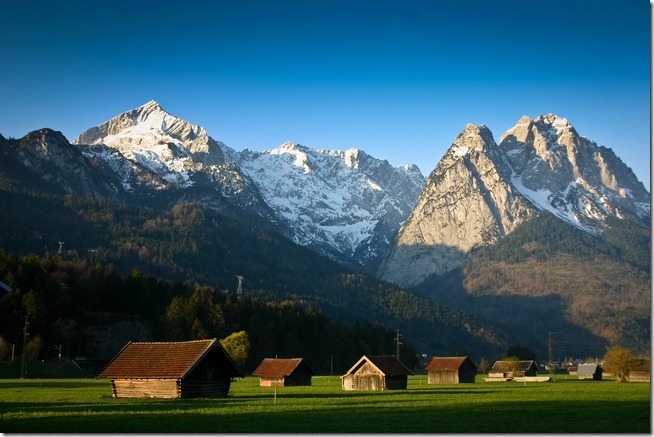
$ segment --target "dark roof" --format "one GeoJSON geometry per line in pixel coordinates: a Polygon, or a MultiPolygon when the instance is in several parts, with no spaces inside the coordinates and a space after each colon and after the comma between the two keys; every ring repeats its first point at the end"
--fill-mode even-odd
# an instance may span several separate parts
{"type": "Polygon", "coordinates": [[[458,370],[466,361],[472,366],[476,369],[476,365],[466,356],[462,357],[434,357],[427,366],[426,369],[429,371],[445,371],[458,370]]]}
{"type": "Polygon", "coordinates": [[[258,376],[262,378],[276,378],[289,376],[291,374],[301,365],[303,365],[313,374],[310,368],[302,358],[275,359],[269,358],[265,358],[252,373],[253,376],[258,376]]]}
{"type": "Polygon", "coordinates": [[[394,356],[364,356],[356,362],[357,363],[345,374],[353,374],[366,362],[370,363],[379,370],[379,372],[387,376],[394,376],[413,375],[413,373],[400,361],[394,356]]]}
{"type": "Polygon", "coordinates": [[[238,376],[238,371],[227,353],[216,339],[201,340],[178,342],[129,342],[107,365],[98,376],[106,378],[156,379],[163,378],[183,378],[196,366],[199,361],[213,351],[218,352],[221,362],[226,365],[225,371],[231,376],[238,376]]]}
{"type": "Polygon", "coordinates": [[[539,368],[533,360],[522,360],[518,361],[508,360],[501,360],[495,362],[491,370],[502,371],[509,371],[514,370],[524,371],[528,369],[533,366],[537,369],[539,368]]]}

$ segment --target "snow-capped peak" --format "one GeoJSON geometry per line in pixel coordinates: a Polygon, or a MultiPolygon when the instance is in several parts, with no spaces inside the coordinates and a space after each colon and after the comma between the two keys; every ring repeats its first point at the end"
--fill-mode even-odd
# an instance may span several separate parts
{"type": "Polygon", "coordinates": [[[224,162],[224,156],[219,143],[212,139],[202,127],[187,122],[164,111],[156,100],[152,100],[137,108],[125,112],[96,127],[87,130],[74,140],[72,144],[103,144],[117,151],[130,160],[153,171],[161,177],[175,184],[188,185],[188,170],[199,170],[204,165],[212,165],[224,162]]]}
{"type": "Polygon", "coordinates": [[[302,169],[306,173],[310,173],[311,169],[309,166],[309,159],[307,153],[303,151],[304,147],[300,145],[296,144],[292,142],[286,142],[276,148],[267,152],[271,155],[280,155],[289,154],[294,156],[293,165],[302,169]]]}

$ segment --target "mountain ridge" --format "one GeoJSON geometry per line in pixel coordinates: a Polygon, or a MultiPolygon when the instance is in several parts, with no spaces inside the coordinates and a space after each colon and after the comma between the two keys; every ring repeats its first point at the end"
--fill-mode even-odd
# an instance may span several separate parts
{"type": "MultiPolygon", "coordinates": [[[[401,325],[408,337],[443,352],[454,345],[433,334],[416,332],[430,327],[426,312],[420,321],[402,320],[406,304],[419,308],[425,304],[404,290],[414,290],[438,303],[459,305],[461,321],[470,314],[498,322],[502,334],[492,340],[496,348],[509,338],[545,345],[542,334],[561,326],[597,343],[628,341],[645,349],[649,286],[650,226],[650,199],[647,190],[613,151],[580,136],[566,119],[550,114],[532,119],[525,115],[496,142],[491,131],[484,125],[467,125],[426,179],[414,165],[395,167],[356,148],[343,151],[311,148],[290,142],[260,152],[236,151],[206,135],[196,126],[173,119],[154,101],[81,134],[72,146],[61,133],[48,129],[33,132],[18,140],[0,137],[0,182],[14,189],[53,193],[67,204],[87,196],[102,204],[105,198],[134,207],[154,209],[156,215],[173,211],[166,229],[158,230],[159,218],[154,216],[141,223],[157,237],[121,236],[119,251],[134,262],[145,256],[189,274],[194,268],[164,254],[165,236],[170,237],[170,223],[182,222],[186,208],[195,211],[192,219],[203,216],[198,206],[302,245],[353,271],[364,272],[393,284],[387,296],[367,280],[349,279],[338,296],[352,312],[401,325]],[[585,247],[581,252],[566,252],[565,245],[585,247]],[[547,239],[566,234],[557,247],[547,239]],[[600,303],[598,311],[589,310],[588,302],[600,303]],[[630,324],[629,310],[639,318],[630,324]],[[566,288],[576,291],[580,296],[567,294],[566,288]],[[611,302],[620,298],[627,306],[611,302]],[[595,256],[580,255],[598,250],[595,256]],[[548,283],[558,289],[543,289],[548,283]],[[543,226],[553,234],[537,230],[543,226]],[[84,137],[93,144],[81,144],[84,137]],[[356,304],[350,294],[357,294],[356,304]]],[[[328,286],[316,297],[285,285],[309,267],[297,264],[297,272],[282,272],[274,299],[299,299],[321,305],[332,297],[328,286]]],[[[257,244],[249,240],[234,244],[248,246],[239,262],[248,267],[257,255],[257,244]]],[[[21,228],[17,247],[38,243],[37,236],[21,228]]],[[[283,263],[290,246],[280,245],[281,251],[273,254],[283,263]]],[[[68,222],[77,223],[74,212],[65,212],[68,222]]],[[[199,256],[199,242],[186,252],[199,256]]],[[[15,196],[6,202],[7,207],[21,204],[15,196]]],[[[193,259],[204,266],[212,260],[193,259]]],[[[252,275],[260,274],[265,268],[254,269],[252,275]]],[[[131,227],[132,218],[120,226],[131,227]]],[[[221,255],[227,263],[233,256],[221,255]]],[[[474,328],[464,328],[474,337],[474,328]]],[[[301,285],[311,290],[309,281],[301,285]]]]}
{"type": "Polygon", "coordinates": [[[415,286],[431,274],[442,274],[460,265],[469,252],[478,247],[493,244],[540,211],[547,210],[565,222],[586,232],[602,236],[608,217],[636,216],[640,218],[650,217],[649,194],[633,173],[611,150],[579,136],[566,119],[549,114],[532,120],[525,116],[502,136],[499,145],[494,140],[492,134],[485,126],[467,125],[427,179],[416,208],[400,230],[395,243],[382,263],[378,274],[380,278],[405,286],[415,286]]]}

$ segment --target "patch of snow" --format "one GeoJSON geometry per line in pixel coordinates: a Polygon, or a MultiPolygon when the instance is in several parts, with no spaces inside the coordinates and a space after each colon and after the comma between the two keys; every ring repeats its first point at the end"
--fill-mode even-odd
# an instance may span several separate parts
{"type": "Polygon", "coordinates": [[[467,155],[469,151],[468,147],[456,145],[452,145],[452,150],[455,155],[459,157],[463,157],[467,155]]]}
{"type": "MultiPolygon", "coordinates": [[[[511,179],[512,185],[524,196],[532,202],[539,209],[548,211],[565,221],[573,225],[586,232],[597,235],[600,232],[596,229],[581,223],[574,210],[566,208],[557,208],[551,202],[559,197],[546,188],[535,190],[525,187],[522,181],[521,177],[513,175],[511,179]]],[[[566,192],[571,188],[568,185],[566,192]]]]}

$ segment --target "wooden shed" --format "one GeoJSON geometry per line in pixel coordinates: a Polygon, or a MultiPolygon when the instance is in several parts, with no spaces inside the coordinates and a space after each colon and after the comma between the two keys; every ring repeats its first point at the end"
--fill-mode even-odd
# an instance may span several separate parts
{"type": "Polygon", "coordinates": [[[650,359],[634,359],[631,363],[631,368],[628,374],[628,382],[650,382],[651,376],[651,363],[650,359]]]}
{"type": "Polygon", "coordinates": [[[266,357],[252,373],[253,376],[259,376],[260,380],[260,386],[265,387],[290,386],[310,386],[313,372],[306,362],[301,358],[275,359],[266,357]]]}
{"type": "Polygon", "coordinates": [[[217,339],[209,339],[181,342],[129,342],[105,367],[97,378],[111,378],[113,397],[120,398],[137,398],[142,397],[165,398],[216,397],[226,397],[229,391],[232,378],[240,375],[230,356],[223,348],[217,339]]]}
{"type": "Polygon", "coordinates": [[[345,375],[341,376],[342,382],[342,389],[347,391],[358,390],[380,390],[407,389],[408,376],[413,374],[405,365],[394,356],[372,356],[368,357],[364,355],[348,371],[345,375]]]}
{"type": "Polygon", "coordinates": [[[597,364],[579,364],[577,368],[577,375],[578,379],[583,380],[589,379],[592,380],[602,380],[602,376],[603,370],[601,366],[597,364]]]}
{"type": "Polygon", "coordinates": [[[434,357],[429,363],[426,368],[428,375],[428,384],[447,384],[470,383],[474,383],[477,370],[477,366],[466,356],[462,357],[434,357]]]}
{"type": "Polygon", "coordinates": [[[487,380],[495,378],[496,379],[509,379],[514,377],[535,376],[537,375],[538,367],[536,363],[532,360],[500,360],[495,362],[489,373],[489,377],[487,380]]]}

